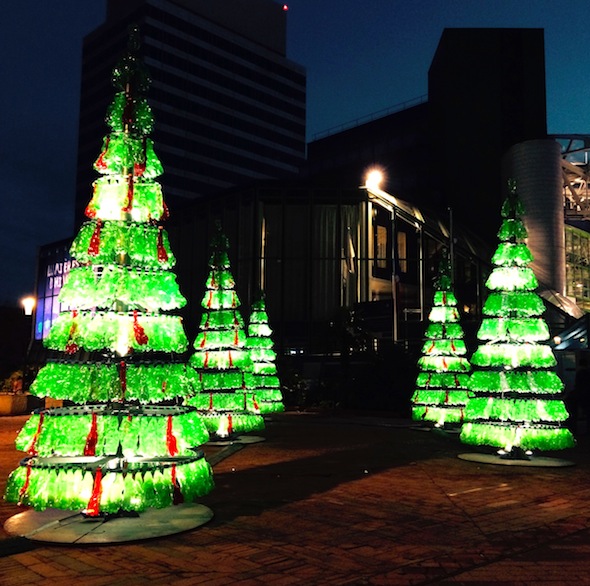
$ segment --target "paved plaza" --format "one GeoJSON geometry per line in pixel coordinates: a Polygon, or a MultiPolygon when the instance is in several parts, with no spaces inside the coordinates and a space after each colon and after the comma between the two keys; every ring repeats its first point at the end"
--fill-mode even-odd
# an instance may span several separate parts
{"type": "MultiPolygon", "coordinates": [[[[492,584],[590,584],[590,441],[581,434],[576,448],[554,455],[575,462],[575,467],[539,468],[482,464],[458,459],[458,454],[473,451],[454,436],[411,430],[409,421],[349,414],[286,413],[272,417],[264,434],[266,441],[248,445],[228,455],[224,448],[208,446],[205,451],[214,464],[216,489],[200,502],[213,510],[213,520],[198,529],[168,537],[108,546],[55,545],[12,537],[0,530],[0,586],[78,584],[82,586],[107,585],[291,585],[363,584],[388,585],[425,584],[481,585],[492,584]]],[[[0,417],[0,488],[3,492],[7,475],[21,457],[12,444],[26,417],[0,417]]],[[[21,511],[18,507],[1,502],[0,523],[21,511]]]]}

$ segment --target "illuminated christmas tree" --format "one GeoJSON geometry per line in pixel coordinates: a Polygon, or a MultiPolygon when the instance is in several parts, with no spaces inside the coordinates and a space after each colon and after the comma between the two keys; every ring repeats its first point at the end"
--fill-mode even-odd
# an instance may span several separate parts
{"type": "Polygon", "coordinates": [[[213,488],[211,467],[195,447],[208,441],[208,434],[195,409],[174,404],[172,400],[187,393],[188,381],[181,354],[188,348],[181,318],[161,312],[178,309],[185,303],[171,269],[175,262],[165,230],[159,224],[167,215],[160,185],[154,180],[163,170],[148,136],[154,124],[145,96],[150,78],[138,57],[139,31],[132,29],[128,50],[112,72],[116,94],[105,119],[111,130],[105,139],[103,149],[94,166],[102,176],[94,182],[92,198],[86,210],[87,222],[82,225],[70,250],[77,263],[60,293],[60,302],[70,308],[59,315],[44,343],[53,351],[51,359],[39,372],[30,390],[34,395],[69,400],[76,405],[43,410],[31,416],[17,437],[16,447],[29,455],[8,479],[5,499],[42,510],[47,507],[82,511],[90,517],[156,508],[193,501],[213,488]]]}
{"type": "Polygon", "coordinates": [[[511,180],[509,194],[502,207],[503,220],[498,235],[499,245],[492,259],[494,267],[486,283],[490,292],[483,307],[483,320],[477,336],[481,344],[471,358],[473,372],[469,380],[470,395],[460,439],[466,443],[500,448],[499,453],[513,458],[527,458],[533,450],[553,450],[571,447],[575,443],[572,434],[564,425],[568,415],[560,396],[564,385],[555,372],[556,360],[548,342],[550,335],[547,325],[542,316],[544,309],[543,301],[535,292],[538,282],[531,268],[532,255],[525,241],[527,234],[522,218],[524,211],[516,191],[516,184],[511,180]]]}
{"type": "Polygon", "coordinates": [[[249,351],[252,364],[245,376],[246,389],[255,397],[261,414],[284,411],[279,379],[277,375],[276,360],[276,354],[273,348],[272,331],[269,324],[264,298],[261,298],[252,304],[246,346],[249,351]]]}
{"type": "Polygon", "coordinates": [[[208,431],[220,438],[264,429],[264,422],[254,395],[245,389],[244,371],[250,366],[250,358],[245,346],[246,336],[243,319],[239,310],[241,304],[235,288],[228,255],[229,243],[218,222],[211,244],[210,270],[206,283],[206,290],[201,303],[203,310],[198,334],[194,343],[195,352],[190,359],[190,365],[194,368],[193,385],[196,392],[187,402],[198,408],[203,416],[208,431]]]}
{"type": "Polygon", "coordinates": [[[416,383],[416,389],[412,398],[412,418],[417,421],[427,422],[435,426],[448,428],[459,425],[463,420],[465,406],[467,402],[467,386],[470,368],[469,362],[466,358],[466,347],[463,339],[464,333],[460,323],[460,317],[457,307],[457,301],[452,288],[449,263],[446,258],[441,264],[435,287],[433,305],[429,314],[429,324],[425,333],[425,339],[422,349],[422,355],[418,362],[419,373],[416,383]]]}

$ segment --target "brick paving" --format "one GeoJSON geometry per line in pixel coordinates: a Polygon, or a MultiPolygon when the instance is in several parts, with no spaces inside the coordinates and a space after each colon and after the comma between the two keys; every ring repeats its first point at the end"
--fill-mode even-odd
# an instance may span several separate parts
{"type": "MultiPolygon", "coordinates": [[[[264,434],[266,442],[246,446],[214,464],[216,489],[200,502],[214,510],[214,520],[196,530],[159,539],[106,546],[77,546],[51,545],[8,536],[0,529],[0,586],[73,584],[133,586],[137,584],[226,586],[367,584],[372,585],[450,584],[455,585],[516,584],[590,584],[590,439],[581,435],[576,448],[555,455],[577,463],[573,468],[505,467],[459,460],[457,454],[474,450],[460,444],[456,437],[410,430],[407,421],[352,416],[287,413],[272,417],[264,434]]],[[[6,477],[22,456],[14,450],[13,440],[25,417],[0,417],[0,491],[4,489],[6,477]]],[[[16,506],[0,503],[0,523],[20,511],[16,506]]],[[[222,448],[206,447],[206,453],[214,462],[222,448]]]]}

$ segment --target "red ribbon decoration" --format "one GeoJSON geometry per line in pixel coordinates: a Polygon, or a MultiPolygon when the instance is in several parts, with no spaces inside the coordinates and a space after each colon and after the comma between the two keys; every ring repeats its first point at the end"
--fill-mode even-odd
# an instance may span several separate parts
{"type": "Polygon", "coordinates": [[[163,230],[160,225],[158,229],[157,244],[157,254],[158,262],[163,263],[168,261],[168,254],[164,246],[163,241],[163,230]]]}
{"type": "Polygon", "coordinates": [[[27,464],[26,471],[26,476],[25,481],[22,488],[20,489],[19,494],[19,499],[23,499],[22,498],[26,493],[28,489],[30,482],[31,470],[31,466],[27,464]]]}
{"type": "Polygon", "coordinates": [[[200,345],[201,348],[204,348],[206,344],[206,340],[207,332],[203,332],[203,337],[201,342],[200,345]]]}
{"type": "Polygon", "coordinates": [[[42,427],[45,413],[41,412],[39,418],[37,429],[30,446],[27,451],[28,454],[32,456],[37,455],[37,451],[36,446],[42,427]]]}
{"type": "Polygon", "coordinates": [[[142,176],[145,172],[147,159],[146,148],[146,137],[144,137],[142,142],[143,162],[134,162],[134,175],[138,176],[142,176]]]}
{"type": "Polygon", "coordinates": [[[105,171],[108,167],[108,166],[105,160],[105,157],[109,147],[110,140],[110,136],[107,136],[104,150],[100,154],[95,164],[95,168],[100,171],[105,171]]]}
{"type": "Polygon", "coordinates": [[[146,345],[148,342],[148,337],[145,332],[144,328],[139,324],[138,319],[138,311],[134,309],[133,316],[133,326],[134,334],[136,341],[139,345],[146,345]]]}
{"type": "Polygon", "coordinates": [[[89,256],[95,256],[95,257],[99,254],[100,246],[100,241],[102,225],[102,221],[99,219],[96,224],[96,226],[90,240],[87,252],[89,256]]]}
{"type": "Polygon", "coordinates": [[[84,213],[87,217],[91,219],[95,218],[97,213],[95,207],[89,203],[85,209],[84,213]]]}
{"type": "Polygon", "coordinates": [[[164,220],[168,219],[170,217],[170,213],[168,208],[165,202],[163,202],[163,209],[162,218],[160,219],[164,220]]]}
{"type": "Polygon", "coordinates": [[[94,483],[92,493],[85,511],[86,515],[94,517],[100,515],[100,500],[102,492],[102,470],[100,467],[95,470],[94,483]]]}
{"type": "Polygon", "coordinates": [[[255,394],[252,395],[254,409],[257,411],[261,410],[260,409],[258,404],[256,398],[255,394]]]}
{"type": "Polygon", "coordinates": [[[442,363],[444,370],[448,370],[448,364],[445,357],[444,359],[443,357],[442,363]]]}
{"type": "Polygon", "coordinates": [[[79,348],[78,344],[72,340],[76,334],[78,329],[78,325],[76,321],[77,315],[77,310],[73,310],[72,315],[73,320],[70,329],[68,340],[66,344],[65,351],[66,353],[71,355],[77,352],[79,348]]]}
{"type": "Polygon", "coordinates": [[[96,413],[92,413],[92,418],[91,427],[87,437],[83,455],[86,456],[96,456],[96,447],[98,438],[97,427],[97,417],[96,413]]]}
{"type": "Polygon", "coordinates": [[[177,480],[176,470],[176,466],[174,463],[171,468],[171,479],[173,490],[173,504],[176,505],[181,504],[184,500],[179,484],[177,480]]]}
{"type": "Polygon", "coordinates": [[[430,344],[432,345],[427,349],[426,353],[428,354],[433,350],[435,346],[435,342],[434,341],[430,344]]]}
{"type": "Polygon", "coordinates": [[[230,414],[228,414],[228,434],[230,434],[230,436],[233,432],[233,426],[232,415],[230,414]]]}
{"type": "Polygon", "coordinates": [[[231,350],[228,350],[229,363],[229,367],[232,368],[233,368],[234,364],[233,363],[232,354],[231,350]]]}
{"type": "Polygon", "coordinates": [[[214,393],[210,392],[209,403],[209,410],[213,410],[213,394],[214,393]]]}
{"type": "Polygon", "coordinates": [[[234,346],[238,346],[239,344],[239,332],[237,328],[236,328],[234,332],[234,346]]]}
{"type": "Polygon", "coordinates": [[[134,189],[134,184],[133,177],[130,173],[127,180],[127,196],[126,205],[122,209],[123,212],[128,213],[133,209],[134,189]]]}
{"type": "Polygon", "coordinates": [[[209,351],[206,351],[205,354],[205,358],[203,366],[204,368],[208,368],[209,356],[209,351]]]}
{"type": "Polygon", "coordinates": [[[173,420],[172,415],[169,415],[167,421],[166,442],[169,456],[176,456],[178,453],[177,440],[173,433],[173,420]]]}

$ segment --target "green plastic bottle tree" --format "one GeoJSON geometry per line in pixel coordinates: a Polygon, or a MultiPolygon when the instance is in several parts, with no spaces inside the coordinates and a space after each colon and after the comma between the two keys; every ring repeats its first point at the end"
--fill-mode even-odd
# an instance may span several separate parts
{"type": "Polygon", "coordinates": [[[460,323],[460,316],[457,306],[457,300],[453,291],[449,261],[447,257],[441,262],[435,285],[433,304],[428,317],[429,323],[425,332],[425,339],[418,365],[419,372],[416,383],[416,389],[412,398],[412,419],[440,428],[457,428],[463,422],[465,406],[467,402],[467,385],[471,367],[466,355],[463,329],[460,323]]]}
{"type": "Polygon", "coordinates": [[[41,410],[30,417],[16,438],[17,447],[28,455],[8,479],[5,499],[42,510],[47,507],[80,511],[90,517],[163,507],[193,501],[213,488],[211,467],[196,447],[208,441],[208,434],[195,408],[173,404],[176,397],[186,395],[189,380],[181,357],[188,345],[180,317],[162,312],[176,310],[185,303],[171,269],[175,262],[166,233],[159,222],[167,217],[161,187],[155,179],[163,171],[149,137],[154,121],[145,96],[150,78],[138,55],[140,31],[132,27],[127,51],[113,70],[113,82],[116,92],[106,116],[110,131],[94,167],[102,175],[93,183],[93,196],[86,210],[87,221],[81,226],[70,251],[78,266],[72,270],[58,300],[68,308],[57,317],[44,344],[51,350],[50,358],[31,385],[31,394],[69,401],[69,406],[41,410]]]}
{"type": "Polygon", "coordinates": [[[230,436],[264,429],[264,422],[254,395],[246,391],[244,375],[250,364],[250,358],[246,346],[246,334],[243,318],[239,310],[241,303],[237,294],[228,254],[229,242],[217,221],[215,234],[211,242],[212,251],[209,264],[209,271],[201,304],[203,310],[198,334],[194,342],[194,352],[189,361],[190,366],[194,369],[192,378],[194,393],[187,403],[198,408],[209,432],[218,438],[226,438],[230,436]]]}
{"type": "Polygon", "coordinates": [[[555,371],[556,360],[549,343],[550,333],[543,317],[544,303],[536,291],[538,284],[535,274],[529,266],[533,259],[526,242],[527,232],[523,222],[524,208],[518,196],[515,183],[512,179],[509,183],[509,194],[502,206],[502,223],[498,233],[499,244],[492,259],[493,269],[485,284],[489,292],[483,308],[483,320],[478,332],[479,345],[471,359],[473,370],[469,383],[470,397],[466,408],[465,419],[460,438],[464,443],[499,448],[498,452],[505,457],[526,459],[535,451],[566,449],[574,445],[574,437],[564,425],[568,415],[561,395],[564,385],[555,371]]]}
{"type": "Polygon", "coordinates": [[[265,414],[284,411],[283,399],[276,367],[276,354],[264,298],[263,295],[252,304],[248,328],[248,334],[246,346],[250,354],[251,365],[245,375],[245,383],[247,391],[256,399],[260,413],[265,414]]]}

